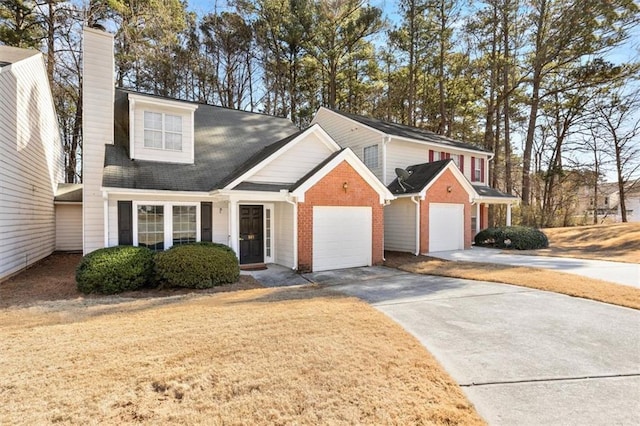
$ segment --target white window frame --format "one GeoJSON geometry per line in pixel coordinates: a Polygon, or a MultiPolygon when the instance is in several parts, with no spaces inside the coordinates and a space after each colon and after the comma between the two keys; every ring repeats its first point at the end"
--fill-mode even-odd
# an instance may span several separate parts
{"type": "Polygon", "coordinates": [[[379,151],[378,144],[373,144],[375,145],[370,145],[363,148],[363,163],[370,169],[378,168],[379,166],[379,151]],[[375,160],[375,164],[371,164],[367,161],[368,157],[367,155],[368,151],[373,150],[375,149],[375,155],[368,158],[371,160],[375,160]]]}
{"type": "Polygon", "coordinates": [[[453,159],[454,163],[459,170],[460,167],[460,159],[461,155],[459,154],[450,154],[450,158],[453,159]]]}
{"type": "Polygon", "coordinates": [[[153,109],[145,109],[143,112],[143,145],[145,149],[151,149],[168,151],[179,152],[183,152],[184,142],[184,134],[183,130],[184,124],[184,116],[177,114],[172,114],[151,110],[153,109]],[[161,132],[162,142],[162,147],[147,146],[146,131],[161,132]],[[146,122],[146,117],[148,113],[151,114],[157,114],[161,115],[162,128],[160,130],[152,128],[147,128],[145,124],[146,122]],[[180,135],[180,149],[166,148],[166,134],[180,135]],[[181,119],[180,120],[180,132],[171,131],[166,129],[167,116],[181,119]]]}
{"type": "Polygon", "coordinates": [[[482,174],[482,160],[481,158],[477,158],[475,159],[474,172],[473,170],[474,176],[474,181],[477,182],[484,182],[484,180],[482,174]]]}
{"type": "Polygon", "coordinates": [[[433,150],[433,162],[438,161],[442,159],[441,156],[441,151],[439,151],[433,150]]]}
{"type": "Polygon", "coordinates": [[[201,241],[201,220],[200,203],[198,202],[156,201],[132,201],[133,213],[133,245],[138,247],[138,207],[146,205],[159,206],[163,206],[164,210],[164,250],[167,250],[173,246],[173,206],[183,205],[196,207],[196,241],[201,241]]]}

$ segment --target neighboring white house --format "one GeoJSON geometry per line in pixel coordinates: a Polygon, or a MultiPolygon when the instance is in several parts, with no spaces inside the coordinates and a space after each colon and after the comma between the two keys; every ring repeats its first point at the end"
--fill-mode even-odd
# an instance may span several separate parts
{"type": "Polygon", "coordinates": [[[58,182],[62,181],[63,175],[62,149],[53,101],[42,54],[36,51],[4,46],[0,46],[0,281],[52,253],[55,249],[56,237],[54,205],[54,198],[58,182]]]}
{"type": "Polygon", "coordinates": [[[312,122],[319,125],[342,146],[351,148],[369,168],[398,197],[385,208],[385,249],[420,253],[469,248],[473,235],[488,226],[488,204],[500,204],[507,206],[507,225],[511,225],[511,206],[518,202],[518,198],[488,186],[488,163],[493,157],[492,153],[474,145],[462,142],[422,129],[320,107],[312,122]],[[406,170],[411,176],[402,184],[398,184],[397,169],[406,170]]]}

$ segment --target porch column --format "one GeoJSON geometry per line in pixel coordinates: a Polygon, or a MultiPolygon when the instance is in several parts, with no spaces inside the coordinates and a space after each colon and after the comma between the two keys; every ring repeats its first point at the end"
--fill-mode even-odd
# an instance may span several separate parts
{"type": "Polygon", "coordinates": [[[236,254],[239,258],[239,244],[238,221],[238,201],[234,199],[229,199],[229,243],[230,247],[236,254]]]}
{"type": "Polygon", "coordinates": [[[481,224],[481,203],[478,202],[476,205],[476,227],[475,232],[476,234],[480,232],[481,224]]]}
{"type": "Polygon", "coordinates": [[[506,221],[506,226],[511,226],[511,207],[512,207],[511,203],[509,203],[507,204],[506,221]]]}

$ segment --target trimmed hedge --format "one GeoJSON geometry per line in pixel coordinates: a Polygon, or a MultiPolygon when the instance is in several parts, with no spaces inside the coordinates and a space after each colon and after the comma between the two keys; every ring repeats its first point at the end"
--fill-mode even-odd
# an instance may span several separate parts
{"type": "Polygon", "coordinates": [[[105,294],[112,294],[139,289],[151,281],[154,265],[153,261],[154,253],[149,249],[144,247],[124,246],[118,246],[100,249],[85,255],[76,269],[76,281],[78,290],[86,294],[95,292],[105,294]]]}
{"type": "Polygon", "coordinates": [[[164,252],[155,255],[156,277],[162,282],[170,286],[202,289],[237,282],[239,278],[239,263],[234,251],[225,245],[206,242],[200,242],[175,246],[164,252]]]}
{"type": "Polygon", "coordinates": [[[479,232],[475,237],[474,241],[477,246],[492,247],[504,249],[509,249],[526,250],[547,248],[549,244],[547,236],[541,231],[535,228],[520,226],[511,226],[509,227],[504,227],[488,228],[479,232]]]}

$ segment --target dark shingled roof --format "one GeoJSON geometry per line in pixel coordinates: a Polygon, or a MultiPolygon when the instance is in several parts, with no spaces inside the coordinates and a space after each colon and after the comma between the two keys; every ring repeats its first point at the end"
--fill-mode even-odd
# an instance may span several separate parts
{"type": "Polygon", "coordinates": [[[230,174],[243,172],[243,165],[254,156],[259,156],[262,150],[273,145],[272,149],[277,149],[277,145],[300,131],[289,119],[201,104],[194,113],[195,141],[194,164],[172,164],[150,161],[129,159],[129,122],[128,93],[135,93],[117,88],[115,102],[114,145],[106,146],[103,186],[123,188],[186,191],[208,191],[219,188],[226,181],[230,174]]]}
{"type": "Polygon", "coordinates": [[[7,66],[33,56],[40,54],[40,52],[36,50],[32,49],[26,49],[8,46],[0,46],[0,68],[7,66]]]}
{"type": "Polygon", "coordinates": [[[492,197],[513,198],[518,198],[510,194],[504,193],[496,189],[487,186],[473,185],[474,188],[478,195],[488,197],[492,197]]]}
{"type": "Polygon", "coordinates": [[[243,182],[241,182],[232,189],[235,190],[259,191],[274,192],[278,192],[283,189],[285,190],[291,187],[292,183],[277,183],[273,184],[269,183],[243,182]]]}
{"type": "Polygon", "coordinates": [[[55,202],[83,202],[83,188],[82,184],[58,183],[56,193],[54,199],[55,202]]]}
{"type": "Polygon", "coordinates": [[[449,163],[454,160],[451,159],[437,161],[409,166],[406,171],[410,173],[410,177],[402,182],[403,188],[399,183],[397,178],[387,187],[392,194],[416,194],[421,192],[449,163]]]}
{"type": "Polygon", "coordinates": [[[490,153],[491,151],[471,144],[455,140],[435,133],[428,130],[410,126],[394,123],[386,122],[378,119],[351,114],[336,110],[331,111],[389,135],[413,139],[458,148],[490,153]]]}

